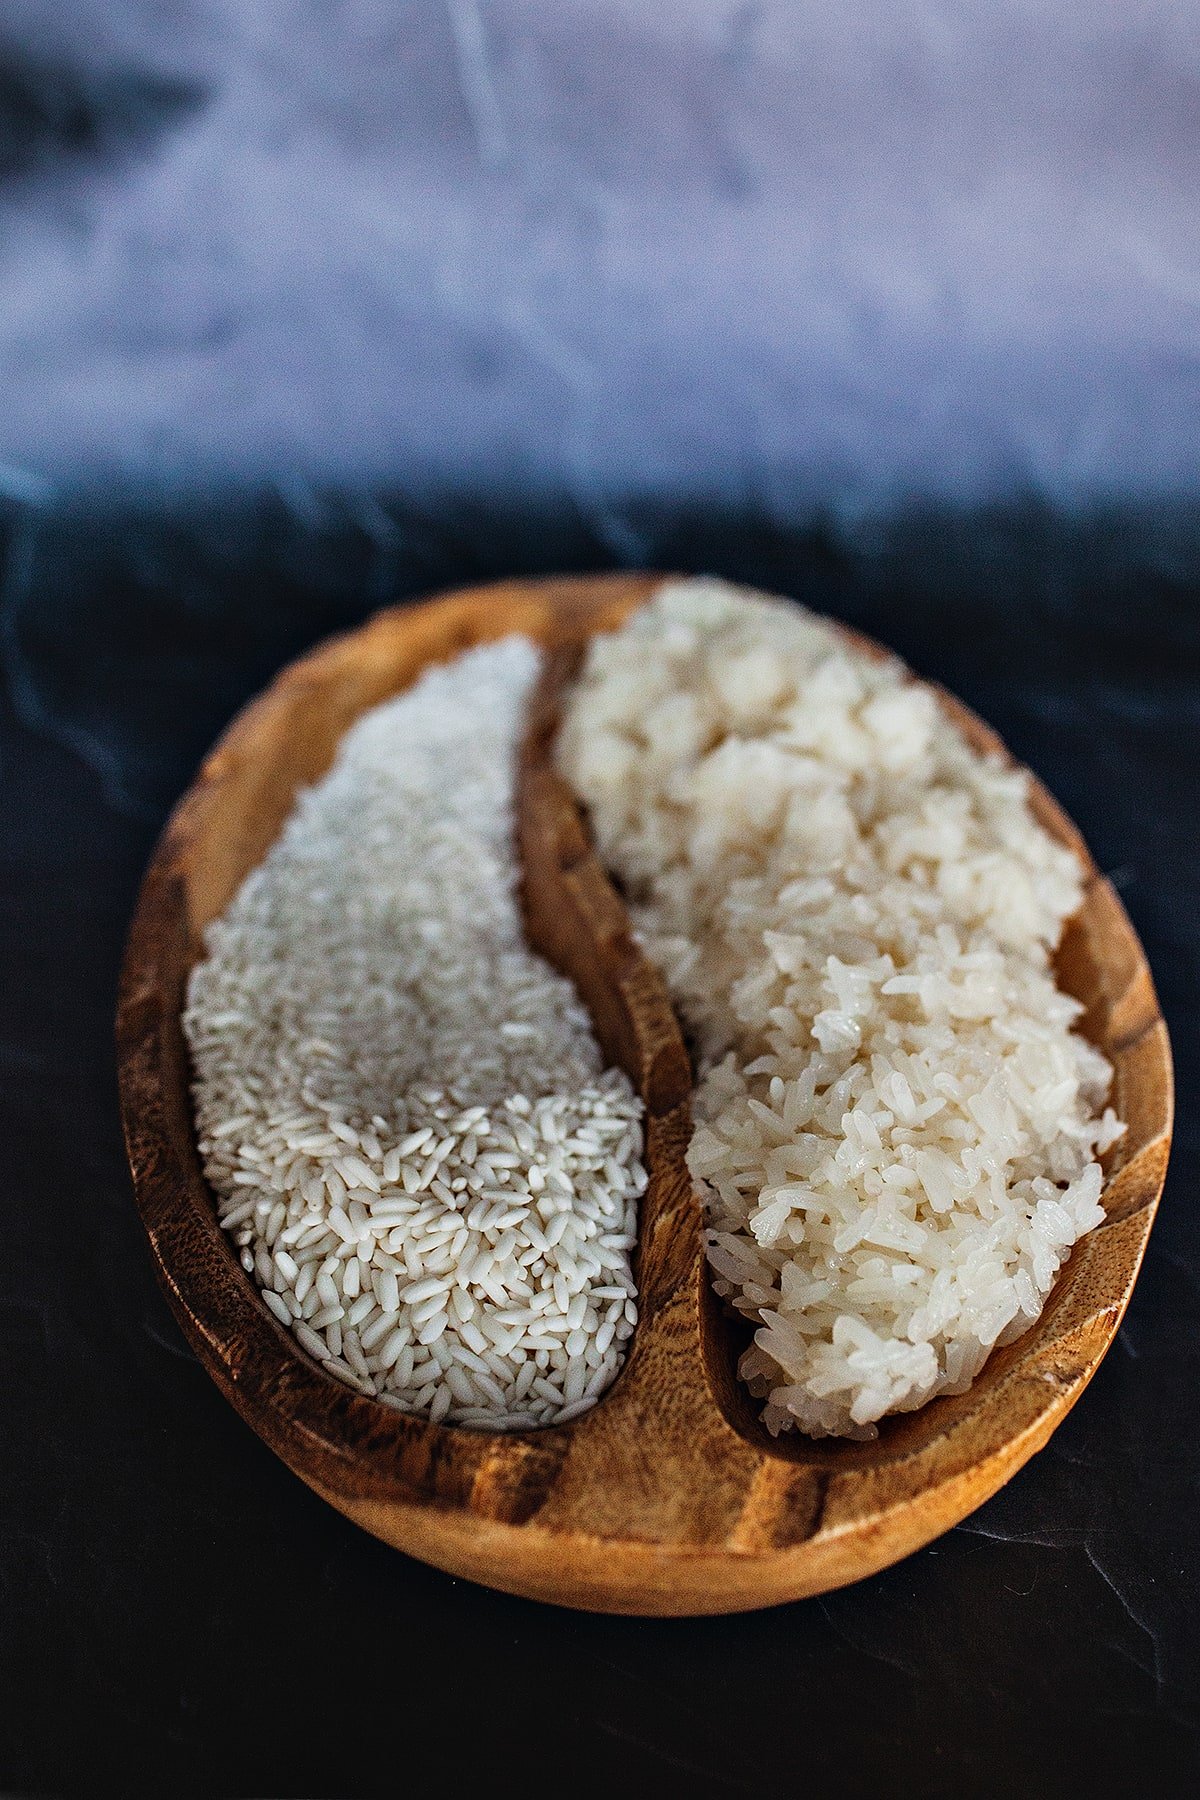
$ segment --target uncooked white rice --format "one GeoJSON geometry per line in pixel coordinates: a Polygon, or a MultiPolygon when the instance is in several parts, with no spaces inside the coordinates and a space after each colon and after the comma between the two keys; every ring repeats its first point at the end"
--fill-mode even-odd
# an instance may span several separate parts
{"type": "Polygon", "coordinates": [[[594,640],[564,720],[559,763],[588,805],[600,852],[623,880],[642,941],[663,972],[697,1047],[700,1071],[689,1165],[706,1207],[715,1288],[758,1326],[741,1368],[770,1428],[869,1436],[880,1416],[968,1386],[992,1349],[1035,1321],[1071,1244],[1102,1219],[1100,1152],[1122,1131],[1111,1110],[1097,1117],[1111,1078],[1107,1061],[1070,1028],[1081,1008],[1055,987],[1049,956],[1082,894],[1079,863],[1033,820],[1024,776],[975,751],[896,662],[874,663],[803,609],[708,580],[668,584],[618,632],[594,640]]]}
{"type": "Polygon", "coordinates": [[[528,640],[512,638],[469,652],[355,723],[325,778],[301,796],[278,841],[207,935],[206,957],[193,971],[184,1021],[193,1057],[200,1152],[222,1216],[272,1313],[332,1375],[403,1410],[496,1430],[561,1422],[589,1408],[615,1377],[637,1315],[630,1257],[644,1176],[639,1105],[624,1074],[605,1069],[586,1014],[570,985],[525,947],[518,910],[513,829],[514,756],[538,656],[528,640]]]}

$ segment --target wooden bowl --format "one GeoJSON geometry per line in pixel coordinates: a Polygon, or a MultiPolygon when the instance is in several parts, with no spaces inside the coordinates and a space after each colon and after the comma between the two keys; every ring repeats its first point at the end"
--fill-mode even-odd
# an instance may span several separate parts
{"type": "MultiPolygon", "coordinates": [[[[662,983],[631,941],[625,909],[592,852],[578,809],[547,757],[564,659],[589,631],[617,624],[662,578],[616,576],[499,584],[388,612],[293,664],[228,729],[171,819],[145,878],[127,950],[117,1019],[121,1099],[136,1196],[166,1293],[194,1350],[234,1407],[301,1478],[358,1524],[409,1553],[457,1574],[520,1594],[591,1610],[664,1615],[738,1611],[822,1592],[883,1568],[964,1518],[1039,1449],[1082,1392],[1118,1328],[1143,1255],[1166,1169],[1172,1118],[1171,1052],[1144,955],[1120,902],[1067,818],[1035,782],[1034,805],[1047,829],[1077,849],[1089,869],[1085,900],[1058,953],[1059,980],[1086,1004],[1083,1028],[1115,1065],[1114,1103],[1130,1129],[1108,1161],[1104,1223],[1075,1248],[1036,1327],[992,1358],[969,1392],[887,1421],[873,1443],[769,1438],[735,1375],[739,1330],[714,1303],[703,1258],[700,1218],[683,1162],[689,1131],[690,1065],[662,983]],[[267,1311],[222,1231],[197,1157],[180,1007],[203,932],[273,842],[299,788],[319,778],[354,717],[467,647],[517,630],[555,651],[533,710],[520,773],[519,831],[530,942],[577,982],[608,1054],[626,1068],[646,1101],[650,1188],[643,1204],[637,1265],[641,1312],[624,1371],[594,1410],[565,1426],[505,1437],[408,1418],[326,1376],[267,1311]]],[[[958,703],[942,698],[976,745],[997,739],[958,703]]]]}

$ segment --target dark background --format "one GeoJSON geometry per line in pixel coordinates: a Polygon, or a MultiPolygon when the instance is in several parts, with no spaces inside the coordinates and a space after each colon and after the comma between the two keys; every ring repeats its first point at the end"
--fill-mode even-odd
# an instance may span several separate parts
{"type": "Polygon", "coordinates": [[[879,634],[982,711],[1061,796],[1119,886],[1147,947],[1173,1035],[1182,1105],[1167,1195],[1130,1313],[1098,1377],[1044,1453],[966,1524],[895,1569],[844,1593],[738,1619],[656,1622],[570,1615],[456,1582],[373,1542],[312,1496],[250,1435],[190,1356],[155,1286],[130,1194],[116,1117],[111,1032],[116,968],[137,882],[166,806],[229,711],[299,646],[388,596],[519,570],[599,566],[607,559],[570,522],[448,515],[384,566],[348,527],[298,542],[268,509],[255,532],[231,519],[226,540],[141,528],[138,571],[128,555],[133,523],[82,519],[26,546],[27,586],[8,598],[0,770],[1,1190],[8,1241],[0,1281],[0,1775],[11,1793],[359,1796],[400,1790],[414,1743],[429,1743],[451,1791],[468,1791],[500,1769],[541,1789],[577,1769],[582,1791],[875,1795],[1186,1793],[1196,1775],[1200,1695],[1197,1384],[1200,1368],[1199,1238],[1193,1200],[1200,1160],[1191,1096],[1199,1073],[1196,781],[1200,653],[1195,517],[1106,517],[1068,525],[1031,507],[1005,516],[928,517],[868,549],[824,532],[783,540],[741,521],[664,520],[654,561],[772,582],[879,634]]]}
{"type": "Polygon", "coordinates": [[[1192,1097],[1200,1071],[1200,503],[1194,173],[1200,157],[1199,48],[1171,7],[906,6],[889,19],[766,4],[556,5],[195,0],[10,4],[0,18],[0,1493],[0,1793],[365,1797],[407,1789],[851,1796],[1186,1794],[1200,1780],[1200,1232],[1193,1204],[1200,1154],[1192,1097]],[[1128,1317],[1094,1384],[1039,1458],[968,1522],[897,1568],[843,1593],[742,1618],[658,1622],[571,1615],[455,1582],[371,1541],[306,1491],[251,1435],[196,1365],[157,1290],[132,1202],[117,1123],[111,1028],[118,961],[140,874],[168,808],[231,713],[300,648],[383,605],[464,581],[620,565],[716,572],[790,593],[878,635],[985,715],[1060,797],[1120,889],[1150,956],[1175,1046],[1181,1115],[1163,1208],[1128,1317]]]}

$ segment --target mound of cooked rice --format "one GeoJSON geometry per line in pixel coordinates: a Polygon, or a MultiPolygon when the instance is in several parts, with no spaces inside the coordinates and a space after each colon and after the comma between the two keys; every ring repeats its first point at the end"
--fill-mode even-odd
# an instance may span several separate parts
{"type": "Polygon", "coordinates": [[[1072,1243],[1102,1219],[1100,1153],[1122,1132],[1111,1109],[1098,1116],[1112,1075],[1106,1060],[1071,1029],[1081,1009],[1055,985],[1050,956],[1081,895],[1081,868],[1032,818],[1024,775],[974,750],[897,662],[874,662],[800,607],[708,580],[669,583],[619,631],[595,639],[568,706],[558,750],[562,769],[588,805],[599,850],[626,887],[639,937],[664,974],[697,1050],[699,1073],[689,1165],[708,1212],[708,1250],[717,1290],[758,1326],[741,1368],[770,1429],[871,1436],[878,1418],[968,1385],[994,1346],[1021,1334],[1037,1317],[1072,1243]]]}

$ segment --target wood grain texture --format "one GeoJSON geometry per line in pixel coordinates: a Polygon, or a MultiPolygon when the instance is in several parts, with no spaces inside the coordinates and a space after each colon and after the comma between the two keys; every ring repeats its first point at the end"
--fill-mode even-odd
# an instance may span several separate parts
{"type": "MultiPolygon", "coordinates": [[[[1105,1223],[1076,1247],[1036,1327],[993,1357],[970,1391],[885,1422],[872,1444],[769,1438],[734,1372],[745,1327],[723,1316],[705,1276],[699,1212],[685,1170],[691,1072],[664,985],[633,944],[624,907],[593,853],[578,808],[550,765],[557,693],[589,631],[616,625],[662,578],[622,575],[500,584],[389,612],[295,663],[232,724],[171,819],[147,874],[128,943],[117,1018],[121,1098],[136,1197],[166,1294],[201,1361],[239,1412],[299,1476],[357,1523],[418,1558],[500,1589],[580,1608],[659,1615],[737,1611],[817,1593],[875,1572],[942,1532],[987,1498],[1040,1447],[1083,1390],[1115,1334],[1136,1277],[1164,1179],[1172,1121],[1171,1053],[1144,955],[1116,894],[1096,870],[1076,830],[1036,783],[1035,806],[1047,828],[1079,851],[1089,871],[1085,899],[1060,948],[1059,979],[1085,1003],[1084,1029],[1115,1063],[1115,1104],[1131,1129],[1106,1161],[1105,1223]],[[504,1437],[407,1418],[325,1376],[269,1314],[221,1230],[195,1147],[180,1005],[203,932],[276,837],[298,788],[321,776],[352,719],[466,647],[519,630],[550,651],[521,758],[518,813],[529,941],[577,983],[608,1054],[627,1069],[646,1102],[649,1180],[636,1259],[641,1313],[624,1370],[595,1410],[563,1427],[504,1437]]],[[[941,700],[976,744],[996,746],[994,735],[949,695],[941,700]]]]}

